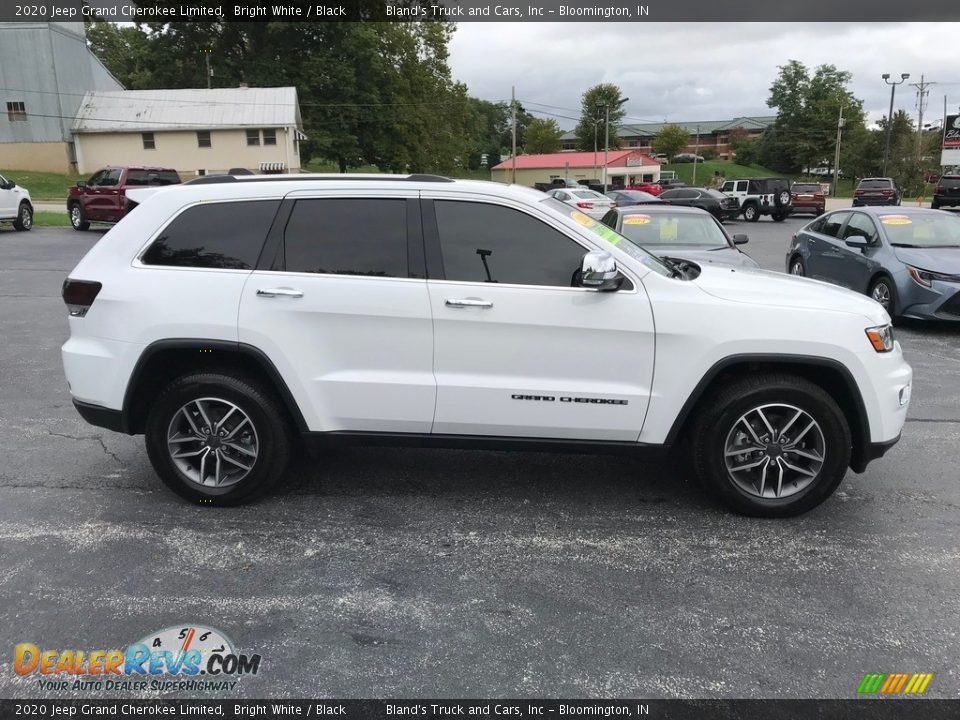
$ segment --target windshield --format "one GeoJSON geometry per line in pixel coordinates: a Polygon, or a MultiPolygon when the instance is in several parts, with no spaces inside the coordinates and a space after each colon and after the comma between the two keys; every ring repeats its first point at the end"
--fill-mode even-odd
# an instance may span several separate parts
{"type": "Polygon", "coordinates": [[[587,190],[577,191],[572,192],[573,195],[582,199],[601,200],[610,200],[607,198],[601,194],[593,191],[587,190]]]}
{"type": "Polygon", "coordinates": [[[564,203],[549,197],[540,202],[546,207],[564,217],[571,219],[590,230],[605,241],[617,247],[653,271],[665,276],[672,277],[674,272],[661,260],[609,227],[564,203]]]}
{"type": "Polygon", "coordinates": [[[960,217],[944,213],[932,212],[928,214],[879,215],[879,219],[890,243],[895,246],[900,246],[924,248],[960,247],[960,217]]]}
{"type": "Polygon", "coordinates": [[[621,234],[636,244],[645,247],[668,245],[678,245],[702,248],[713,248],[728,247],[729,243],[725,234],[711,216],[691,213],[665,213],[647,214],[639,212],[623,215],[621,234]]]}

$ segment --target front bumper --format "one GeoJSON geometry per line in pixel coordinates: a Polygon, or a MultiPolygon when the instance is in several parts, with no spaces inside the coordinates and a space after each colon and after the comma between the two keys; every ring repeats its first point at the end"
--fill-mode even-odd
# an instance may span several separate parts
{"type": "Polygon", "coordinates": [[[860,452],[851,459],[850,468],[857,473],[863,473],[870,462],[883,456],[895,445],[899,442],[902,432],[893,439],[883,442],[871,443],[865,446],[860,452]]]}

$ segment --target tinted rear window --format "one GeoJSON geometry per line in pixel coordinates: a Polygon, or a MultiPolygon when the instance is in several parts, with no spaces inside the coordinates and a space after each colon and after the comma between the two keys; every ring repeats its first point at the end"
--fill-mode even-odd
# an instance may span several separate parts
{"type": "Polygon", "coordinates": [[[939,183],[939,187],[953,189],[960,188],[960,176],[945,176],[940,179],[939,183]]]}
{"type": "Polygon", "coordinates": [[[819,184],[795,184],[792,188],[793,192],[804,193],[812,193],[823,192],[819,184]]]}
{"type": "Polygon", "coordinates": [[[892,185],[891,180],[879,179],[871,179],[867,180],[862,180],[857,189],[890,189],[892,185]]]}
{"type": "Polygon", "coordinates": [[[279,205],[279,201],[248,201],[201,204],[186,209],[167,226],[142,257],[143,264],[184,267],[250,269],[255,266],[267,234],[279,205]]]}
{"type": "Polygon", "coordinates": [[[176,172],[168,171],[130,170],[129,169],[126,182],[127,186],[162,186],[176,184],[180,184],[180,179],[176,172]]]}
{"type": "Polygon", "coordinates": [[[299,200],[294,207],[286,228],[284,242],[285,270],[293,272],[408,278],[406,199],[331,198],[299,200]]]}

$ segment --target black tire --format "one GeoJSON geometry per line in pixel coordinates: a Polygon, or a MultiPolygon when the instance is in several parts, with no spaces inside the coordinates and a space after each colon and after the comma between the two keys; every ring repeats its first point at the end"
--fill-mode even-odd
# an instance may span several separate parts
{"type": "Polygon", "coordinates": [[[22,202],[18,209],[17,219],[13,223],[14,229],[18,231],[29,231],[33,226],[33,211],[28,202],[22,202]]]}
{"type": "Polygon", "coordinates": [[[753,203],[749,203],[743,207],[742,212],[744,219],[750,222],[756,222],[759,220],[760,216],[759,208],[753,203]]]}
{"type": "Polygon", "coordinates": [[[788,273],[798,277],[805,277],[806,275],[805,265],[802,258],[798,255],[796,255],[791,258],[788,268],[788,273]]]}
{"type": "MultiPolygon", "coordinates": [[[[271,392],[246,376],[214,371],[191,373],[174,380],[161,391],[150,410],[145,429],[145,440],[149,458],[160,479],[173,491],[185,499],[205,505],[234,505],[250,501],[267,492],[282,476],[288,463],[291,450],[291,431],[284,409],[271,392]],[[224,474],[239,473],[242,477],[221,487],[204,486],[189,476],[184,468],[200,458],[180,459],[183,466],[176,463],[168,444],[168,436],[178,421],[184,427],[188,420],[180,411],[197,399],[205,399],[207,416],[217,413],[218,403],[235,406],[247,420],[253,432],[249,432],[246,426],[232,428],[237,432],[243,431],[232,445],[226,445],[227,440],[188,441],[176,446],[191,454],[196,447],[207,448],[202,454],[209,455],[209,443],[215,443],[217,460],[223,457],[224,474]],[[228,451],[235,459],[252,463],[244,473],[227,460],[228,451]],[[246,443],[246,451],[224,449],[233,447],[246,443]],[[254,460],[246,460],[251,449],[256,452],[254,460]]],[[[199,414],[191,413],[198,426],[203,422],[199,414]]],[[[208,417],[213,426],[217,417],[208,417]]],[[[218,465],[216,471],[218,480],[221,471],[218,465]]],[[[199,427],[200,434],[204,434],[205,427],[199,427]]]]}
{"type": "Polygon", "coordinates": [[[931,209],[938,209],[940,208],[940,204],[935,200],[931,202],[931,209]]]}
{"type": "Polygon", "coordinates": [[[89,229],[90,225],[89,221],[86,220],[81,205],[78,203],[74,203],[67,207],[70,214],[71,225],[75,231],[85,231],[89,229]]]}
{"type": "Polygon", "coordinates": [[[870,297],[879,302],[883,305],[892,319],[897,319],[897,309],[898,301],[895,284],[888,276],[882,275],[874,280],[871,284],[867,293],[870,297]],[[888,300],[884,301],[881,299],[885,296],[888,300]]]}
{"type": "MultiPolygon", "coordinates": [[[[754,517],[790,517],[809,511],[827,499],[841,483],[849,465],[851,453],[851,433],[844,414],[832,397],[820,387],[805,379],[791,374],[766,373],[736,379],[714,391],[701,407],[692,430],[693,458],[698,478],[711,494],[736,512],[754,517]],[[798,424],[805,427],[808,419],[815,420],[815,425],[797,440],[807,443],[815,439],[819,448],[800,447],[801,451],[820,455],[819,466],[812,477],[784,468],[784,481],[778,498],[773,486],[762,486],[771,496],[759,496],[757,484],[751,492],[735,479],[727,463],[731,463],[742,472],[760,473],[764,466],[743,470],[741,466],[749,466],[754,457],[726,456],[728,442],[742,434],[746,437],[745,416],[753,423],[757,408],[762,408],[770,418],[774,429],[795,432],[798,424]],[[787,421],[796,409],[806,415],[792,427],[787,421]],[[778,406],[782,415],[779,421],[776,414],[778,406]]],[[[781,460],[810,468],[810,461],[800,457],[789,443],[781,445],[772,438],[768,446],[777,458],[775,463],[764,452],[759,456],[779,469],[770,471],[770,481],[774,487],[781,471],[781,460]]],[[[763,432],[759,423],[753,432],[763,432]]]]}
{"type": "Polygon", "coordinates": [[[783,222],[787,217],[784,213],[776,212],[771,215],[773,222],[783,222]]]}

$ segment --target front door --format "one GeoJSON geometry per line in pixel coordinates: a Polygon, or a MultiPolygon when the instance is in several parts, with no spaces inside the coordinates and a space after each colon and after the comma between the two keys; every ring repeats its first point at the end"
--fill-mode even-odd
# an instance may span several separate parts
{"type": "Polygon", "coordinates": [[[8,218],[16,215],[17,211],[16,196],[12,190],[3,189],[3,186],[7,183],[7,179],[0,175],[0,217],[8,218]]]}
{"type": "Polygon", "coordinates": [[[433,255],[428,286],[434,321],[434,371],[437,382],[437,402],[433,433],[443,434],[620,441],[637,441],[650,397],[654,354],[654,329],[649,301],[640,282],[629,282],[619,291],[602,293],[578,287],[576,278],[585,252],[595,249],[570,233],[545,209],[538,213],[505,200],[484,197],[455,199],[436,194],[424,203],[424,231],[429,258],[433,255]]]}

